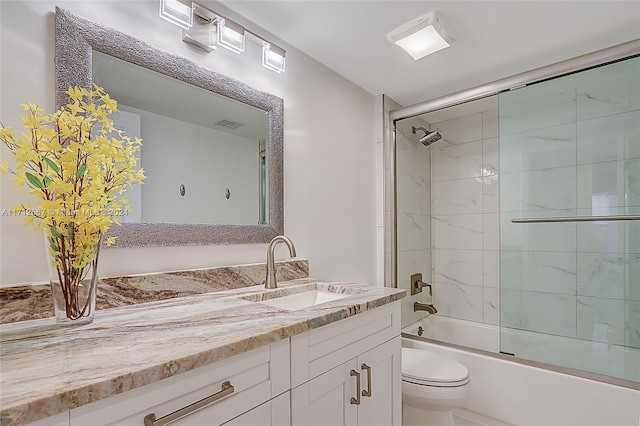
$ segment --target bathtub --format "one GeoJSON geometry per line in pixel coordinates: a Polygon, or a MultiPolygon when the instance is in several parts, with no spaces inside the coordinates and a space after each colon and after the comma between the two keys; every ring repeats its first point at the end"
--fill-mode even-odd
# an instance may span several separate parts
{"type": "MultiPolygon", "coordinates": [[[[572,370],[526,361],[506,355],[499,354],[500,331],[498,327],[479,323],[432,315],[403,329],[403,346],[427,350],[458,361],[468,368],[472,385],[472,396],[464,409],[499,421],[516,425],[623,425],[640,426],[640,387],[627,381],[635,389],[596,380],[597,375],[584,374],[580,377],[566,373],[572,370]],[[422,337],[417,336],[419,326],[424,330],[422,337]]],[[[581,345],[566,350],[565,345],[561,350],[568,353],[565,357],[579,356],[579,361],[585,358],[584,352],[580,355],[581,345]]],[[[540,351],[557,351],[552,339],[534,350],[540,351]]],[[[514,331],[505,334],[503,338],[514,339],[526,337],[514,331]]],[[[637,369],[640,363],[631,366],[637,369]]],[[[632,362],[636,357],[632,354],[632,362]]]]}
{"type": "Polygon", "coordinates": [[[422,336],[428,339],[485,351],[496,353],[500,353],[500,331],[498,326],[463,320],[437,315],[431,315],[403,329],[403,333],[415,336],[419,335],[419,326],[423,329],[422,336]]]}

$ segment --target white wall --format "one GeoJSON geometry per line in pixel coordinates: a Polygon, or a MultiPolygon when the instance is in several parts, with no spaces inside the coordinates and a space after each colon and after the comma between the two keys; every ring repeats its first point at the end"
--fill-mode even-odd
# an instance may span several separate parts
{"type": "MultiPolygon", "coordinates": [[[[249,40],[242,56],[222,49],[208,55],[181,41],[181,29],[158,18],[158,1],[25,2],[1,1],[0,50],[1,121],[8,126],[19,126],[20,103],[36,102],[50,112],[54,107],[54,7],[58,5],[76,13],[238,79],[260,90],[271,92],[285,100],[284,168],[285,206],[285,233],[294,240],[299,256],[310,258],[311,276],[376,284],[376,234],[374,96],[213,1],[203,3],[276,43],[280,42],[287,51],[287,72],[276,74],[262,67],[260,62],[261,46],[249,40]]],[[[100,275],[105,276],[183,269],[228,264],[265,261],[266,245],[185,247],[105,250],[101,255],[100,275]]],[[[21,218],[1,217],[0,282],[5,284],[48,280],[48,276],[42,235],[22,226],[21,218]]],[[[26,199],[26,191],[15,191],[8,175],[2,178],[0,189],[0,208],[10,207],[26,199]]],[[[3,146],[2,159],[9,158],[3,146]]],[[[282,258],[285,251],[282,247],[279,252],[282,258]]]]}
{"type": "MultiPolygon", "coordinates": [[[[201,126],[139,109],[121,106],[120,109],[137,113],[141,118],[141,136],[143,143],[141,163],[148,177],[141,189],[142,207],[141,221],[146,222],[173,222],[239,224],[257,224],[259,219],[258,168],[259,141],[227,132],[201,126]],[[179,192],[181,183],[186,187],[184,197],[179,192]],[[232,195],[227,199],[224,192],[227,187],[232,195]]],[[[119,120],[113,119],[117,126],[119,120]]]]}

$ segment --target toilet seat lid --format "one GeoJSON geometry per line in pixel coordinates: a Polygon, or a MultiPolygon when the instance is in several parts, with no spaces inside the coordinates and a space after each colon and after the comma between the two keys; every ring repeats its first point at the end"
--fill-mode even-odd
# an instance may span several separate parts
{"type": "Polygon", "coordinates": [[[402,373],[403,379],[418,384],[437,386],[463,385],[469,381],[469,374],[467,368],[458,362],[424,350],[409,348],[402,348],[402,373]]]}

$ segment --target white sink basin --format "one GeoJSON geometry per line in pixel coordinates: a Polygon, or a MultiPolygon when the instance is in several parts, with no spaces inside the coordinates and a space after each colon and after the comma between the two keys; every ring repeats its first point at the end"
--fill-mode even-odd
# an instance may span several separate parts
{"type": "Polygon", "coordinates": [[[277,308],[291,311],[303,309],[319,305],[348,297],[348,294],[341,294],[317,290],[312,290],[281,297],[256,302],[266,305],[277,308]]]}

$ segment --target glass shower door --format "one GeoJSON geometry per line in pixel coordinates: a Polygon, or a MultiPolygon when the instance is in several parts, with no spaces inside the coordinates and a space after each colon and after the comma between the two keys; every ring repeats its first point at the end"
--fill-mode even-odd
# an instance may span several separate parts
{"type": "Polygon", "coordinates": [[[501,351],[518,357],[640,382],[640,220],[631,220],[631,216],[640,214],[640,58],[634,58],[503,93],[499,97],[500,206],[501,300],[501,351]],[[619,220],[581,221],[577,218],[626,216],[619,220]]]}

